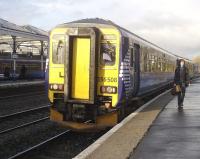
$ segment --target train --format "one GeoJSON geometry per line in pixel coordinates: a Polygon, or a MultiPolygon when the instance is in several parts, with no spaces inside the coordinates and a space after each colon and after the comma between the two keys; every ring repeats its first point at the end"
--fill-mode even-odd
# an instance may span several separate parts
{"type": "Polygon", "coordinates": [[[194,77],[196,67],[190,60],[171,53],[116,24],[111,21],[97,18],[93,19],[84,19],[58,25],[50,33],[48,73],[48,96],[51,103],[50,114],[50,119],[55,122],[76,131],[84,131],[104,128],[113,126],[123,119],[125,115],[125,110],[130,102],[137,97],[141,97],[170,85],[173,83],[175,68],[179,59],[184,59],[189,70],[190,78],[194,77]]]}
{"type": "Polygon", "coordinates": [[[11,58],[10,54],[8,53],[4,53],[4,57],[3,55],[0,55],[0,80],[4,80],[19,79],[24,79],[28,80],[37,79],[44,79],[45,77],[45,71],[44,73],[46,62],[45,63],[46,58],[44,57],[43,61],[39,55],[37,56],[35,55],[31,57],[28,57],[23,55],[17,54],[17,59],[15,59],[11,58]],[[21,74],[21,71],[22,67],[25,67],[25,74],[22,78],[21,74]],[[16,70],[14,71],[14,64],[15,66],[16,66],[16,70]],[[15,65],[14,63],[14,59],[15,61],[15,65]],[[5,56],[6,55],[8,56],[5,56]]]}

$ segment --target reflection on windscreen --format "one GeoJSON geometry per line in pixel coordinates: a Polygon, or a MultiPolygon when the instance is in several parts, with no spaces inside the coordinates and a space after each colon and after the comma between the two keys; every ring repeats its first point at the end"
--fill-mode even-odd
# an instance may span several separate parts
{"type": "Polygon", "coordinates": [[[105,65],[114,65],[115,61],[116,52],[115,49],[116,49],[114,44],[112,44],[108,42],[109,43],[105,43],[101,44],[101,63],[105,65]]]}
{"type": "Polygon", "coordinates": [[[53,42],[53,63],[58,64],[63,64],[64,62],[64,40],[59,40],[55,42],[53,42]]]}

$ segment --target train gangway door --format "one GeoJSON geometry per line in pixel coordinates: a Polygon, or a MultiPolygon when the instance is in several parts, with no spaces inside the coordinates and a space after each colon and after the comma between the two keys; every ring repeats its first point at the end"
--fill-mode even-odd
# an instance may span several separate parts
{"type": "Polygon", "coordinates": [[[90,76],[89,72],[90,66],[90,61],[91,41],[90,37],[75,37],[71,40],[73,40],[72,65],[72,75],[71,98],[76,99],[90,100],[89,99],[89,90],[90,86],[89,84],[90,76]]]}

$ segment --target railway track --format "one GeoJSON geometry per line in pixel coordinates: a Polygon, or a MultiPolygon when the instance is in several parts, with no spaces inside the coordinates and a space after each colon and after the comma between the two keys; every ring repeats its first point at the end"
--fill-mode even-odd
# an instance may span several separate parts
{"type": "MultiPolygon", "coordinates": [[[[32,120],[31,117],[30,117],[31,121],[27,122],[22,122],[22,124],[18,124],[20,123],[18,119],[21,118],[21,115],[26,116],[25,120],[27,120],[26,118],[30,116],[28,116],[30,113],[31,115],[35,113],[36,116],[38,112],[39,113],[41,112],[39,111],[44,111],[50,107],[50,105],[45,105],[43,106],[42,106],[35,108],[22,111],[21,111],[14,113],[1,116],[0,117],[0,123],[1,127],[5,127],[5,122],[6,123],[10,121],[11,121],[9,125],[13,125],[13,127],[9,127],[5,129],[0,129],[0,135],[11,132],[12,131],[29,126],[37,123],[45,121],[49,119],[49,116],[41,117],[40,117],[36,119],[32,120]],[[4,126],[2,126],[3,124],[4,126]]],[[[41,116],[40,114],[39,116],[41,116]]]]}
{"type": "Polygon", "coordinates": [[[49,119],[49,117],[45,117],[37,120],[33,120],[35,121],[30,122],[20,125],[14,127],[1,131],[0,130],[0,135],[2,135],[2,134],[10,132],[21,128],[35,124],[40,122],[45,121],[49,119]]]}
{"type": "MultiPolygon", "coordinates": [[[[34,108],[16,112],[14,113],[4,115],[0,116],[0,139],[2,142],[7,140],[11,142],[11,144],[12,144],[18,141],[16,140],[21,140],[20,138],[22,138],[24,132],[31,131],[34,129],[34,128],[39,130],[39,129],[43,127],[47,124],[48,126],[49,120],[49,112],[48,112],[50,105],[48,104],[34,108]],[[12,140],[8,139],[11,137],[11,139],[13,135],[15,136],[12,140]],[[44,126],[39,126],[42,125],[44,126]],[[18,134],[20,135],[16,135],[17,134],[18,134]]],[[[26,135],[23,137],[27,137],[28,138],[33,136],[26,136],[26,135]]],[[[0,145],[0,147],[4,146],[2,145],[0,145]]],[[[18,146],[18,144],[15,145],[18,146]]],[[[1,154],[0,157],[1,159],[1,154]]],[[[1,152],[1,148],[0,149],[1,152]]]]}
{"type": "MultiPolygon", "coordinates": [[[[15,149],[16,147],[16,150],[6,150],[6,154],[10,154],[5,158],[14,159],[18,158],[23,159],[28,158],[32,159],[31,156],[37,152],[41,155],[40,152],[43,153],[44,149],[45,148],[46,148],[48,152],[49,155],[49,151],[55,153],[56,150],[53,150],[60,145],[57,152],[60,152],[55,155],[58,155],[63,152],[63,147],[67,147],[67,153],[68,158],[70,158],[74,156],[87,147],[89,143],[91,144],[95,139],[95,137],[91,138],[89,134],[86,138],[84,135],[79,135],[79,137],[75,136],[77,135],[71,135],[71,130],[64,130],[59,128],[55,126],[52,126],[48,128],[46,128],[50,122],[48,121],[49,117],[47,116],[13,127],[4,130],[0,130],[0,137],[5,135],[9,139],[1,143],[10,143],[8,142],[13,140],[13,134],[15,134],[14,140],[14,146],[9,146],[9,148],[7,149],[15,149]],[[24,129],[26,133],[26,135],[24,135],[24,134],[24,129]],[[73,155],[69,155],[68,153],[72,153],[73,155]],[[27,138],[24,142],[24,137],[27,138]],[[61,140],[62,141],[64,142],[60,144],[61,140]],[[16,146],[20,146],[17,149],[16,146]],[[30,134],[35,134],[33,135],[28,135],[30,134]],[[77,139],[80,137],[82,139],[77,139]],[[43,126],[38,126],[41,125],[43,126]],[[39,130],[34,130],[37,129],[39,130]]],[[[19,116],[25,116],[28,114],[33,114],[33,112],[39,112],[49,108],[49,104],[38,107],[25,110],[5,115],[0,116],[0,124],[2,120],[3,121],[6,121],[12,119],[12,120],[19,116]]],[[[62,156],[66,156],[66,151],[64,155],[62,156]]],[[[37,158],[38,156],[34,157],[37,158]]]]}
{"type": "Polygon", "coordinates": [[[43,106],[49,104],[46,94],[45,95],[44,91],[30,92],[30,91],[26,93],[19,93],[19,94],[6,96],[0,97],[0,103],[1,101],[0,107],[1,111],[0,112],[0,122],[2,118],[2,117],[7,115],[10,114],[16,114],[16,112],[22,112],[25,110],[36,108],[36,106],[43,106]]]}
{"type": "Polygon", "coordinates": [[[40,92],[45,92],[45,85],[43,84],[39,84],[37,85],[29,85],[17,87],[9,87],[1,88],[0,91],[0,100],[3,99],[13,98],[16,97],[29,95],[40,92]]]}
{"type": "Polygon", "coordinates": [[[27,154],[28,153],[29,153],[46,145],[47,144],[49,144],[54,141],[70,132],[70,130],[67,130],[54,136],[46,140],[41,142],[41,143],[38,144],[28,148],[8,158],[9,159],[15,159],[20,158],[27,154]]]}
{"type": "Polygon", "coordinates": [[[43,110],[41,109],[46,109],[50,107],[50,105],[45,105],[43,106],[42,106],[35,108],[30,109],[21,111],[14,113],[1,116],[0,117],[0,121],[13,117],[15,117],[19,115],[25,114],[26,113],[30,113],[36,111],[43,110]]]}
{"type": "MultiPolygon", "coordinates": [[[[84,137],[83,133],[80,138],[84,138],[80,141],[79,137],[73,136],[66,139],[66,137],[62,138],[60,137],[66,136],[64,135],[70,136],[69,134],[67,135],[67,133],[72,132],[69,130],[67,130],[52,137],[33,146],[29,147],[28,147],[24,150],[8,158],[11,159],[15,159],[19,158],[22,159],[31,158],[29,159],[38,158],[42,158],[47,155],[46,159],[47,158],[49,157],[54,158],[70,158],[74,156],[87,147],[89,142],[88,143],[90,137],[84,137]],[[65,151],[61,148],[63,147],[68,147],[68,150],[66,150],[73,154],[72,155],[65,152],[66,153],[62,153],[65,151]],[[82,146],[77,148],[77,144],[82,146]],[[68,143],[66,144],[65,142],[67,141],[68,143]],[[53,155],[51,154],[49,153],[53,153],[53,155]],[[84,142],[84,144],[82,143],[81,142],[84,142]],[[59,148],[56,147],[61,147],[59,148]]],[[[96,140],[95,137],[91,140],[93,140],[90,144],[96,140]]],[[[150,99],[145,99],[145,103],[146,102],[150,99]]],[[[139,108],[139,106],[141,104],[137,104],[139,108]]],[[[130,110],[133,111],[135,110],[130,110]]]]}
{"type": "Polygon", "coordinates": [[[15,95],[11,95],[0,97],[0,100],[13,99],[11,98],[22,97],[34,96],[39,95],[45,95],[45,91],[39,91],[35,92],[27,93],[22,93],[15,95]]]}
{"type": "MultiPolygon", "coordinates": [[[[8,158],[9,159],[13,159],[22,158],[28,154],[37,150],[39,150],[43,148],[43,147],[49,145],[47,144],[51,144],[51,143],[56,141],[65,136],[69,133],[71,132],[70,128],[69,130],[64,131],[60,133],[41,142],[40,143],[30,147],[8,158]]],[[[91,121],[89,121],[84,122],[87,123],[91,121]]]]}

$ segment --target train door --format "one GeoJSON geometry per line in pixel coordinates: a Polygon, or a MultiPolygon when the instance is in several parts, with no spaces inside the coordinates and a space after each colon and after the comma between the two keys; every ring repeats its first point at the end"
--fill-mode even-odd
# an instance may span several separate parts
{"type": "Polygon", "coordinates": [[[94,104],[95,100],[96,92],[96,78],[97,68],[96,66],[97,62],[98,44],[97,42],[98,36],[96,32],[95,28],[69,28],[66,38],[67,43],[66,45],[65,70],[65,77],[64,90],[65,102],[70,103],[94,104]]]}
{"type": "Polygon", "coordinates": [[[138,44],[134,44],[134,47],[131,54],[133,55],[131,55],[132,57],[132,65],[133,65],[132,67],[134,71],[134,77],[133,75],[134,79],[134,89],[133,93],[134,97],[138,92],[140,87],[140,46],[138,44]]]}
{"type": "Polygon", "coordinates": [[[73,44],[72,59],[72,78],[71,85],[72,83],[71,90],[71,98],[76,99],[80,99],[89,100],[89,78],[90,60],[90,49],[91,41],[90,37],[74,37],[72,40],[73,44]]]}
{"type": "Polygon", "coordinates": [[[130,49],[130,76],[131,90],[135,89],[134,88],[135,83],[134,85],[135,80],[134,82],[135,70],[135,56],[134,49],[132,46],[130,49]]]}

